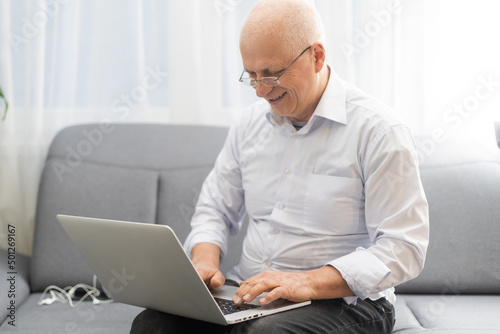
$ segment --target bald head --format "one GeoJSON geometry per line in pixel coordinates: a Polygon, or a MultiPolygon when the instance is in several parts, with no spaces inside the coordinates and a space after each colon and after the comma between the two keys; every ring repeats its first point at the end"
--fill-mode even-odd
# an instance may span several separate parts
{"type": "Polygon", "coordinates": [[[320,17],[313,5],[308,0],[261,0],[252,10],[247,17],[243,25],[240,36],[240,48],[246,48],[248,49],[261,47],[262,42],[280,44],[282,50],[285,55],[291,56],[302,50],[315,42],[321,42],[324,46],[324,28],[320,17]]]}

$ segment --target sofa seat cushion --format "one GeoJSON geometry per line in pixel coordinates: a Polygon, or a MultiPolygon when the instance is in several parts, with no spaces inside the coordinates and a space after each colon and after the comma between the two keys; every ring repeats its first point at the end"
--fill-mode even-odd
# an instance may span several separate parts
{"type": "Polygon", "coordinates": [[[420,333],[424,332],[441,333],[500,333],[500,295],[398,295],[396,305],[396,323],[393,333],[420,333]]]}
{"type": "Polygon", "coordinates": [[[42,293],[33,293],[17,310],[15,327],[10,325],[6,321],[0,329],[0,332],[15,332],[19,334],[52,333],[77,333],[81,334],[90,333],[94,334],[129,333],[133,319],[144,309],[142,308],[119,303],[110,303],[93,305],[91,301],[85,301],[73,308],[66,303],[55,303],[51,305],[47,305],[39,306],[37,303],[42,293]]]}

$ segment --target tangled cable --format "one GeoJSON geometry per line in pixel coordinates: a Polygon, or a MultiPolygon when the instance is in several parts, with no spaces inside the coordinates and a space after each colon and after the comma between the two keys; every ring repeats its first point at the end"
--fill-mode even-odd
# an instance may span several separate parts
{"type": "Polygon", "coordinates": [[[55,302],[68,303],[72,307],[76,307],[88,297],[92,298],[92,304],[97,305],[95,304],[109,303],[114,301],[110,298],[105,300],[101,300],[96,297],[100,296],[101,292],[96,288],[97,284],[97,278],[94,274],[93,281],[93,287],[86,284],[80,283],[74,286],[68,286],[63,289],[54,285],[48,286],[44,291],[38,301],[38,305],[50,305],[55,302]],[[78,289],[83,289],[86,293],[75,303],[73,303],[73,299],[75,298],[75,294],[78,289]],[[51,297],[45,297],[49,293],[51,297]]]}

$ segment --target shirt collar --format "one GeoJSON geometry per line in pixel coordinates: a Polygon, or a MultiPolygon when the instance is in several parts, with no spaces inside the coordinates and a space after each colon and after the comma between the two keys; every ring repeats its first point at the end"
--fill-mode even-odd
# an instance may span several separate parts
{"type": "Polygon", "coordinates": [[[342,81],[331,67],[327,65],[330,72],[329,80],[326,88],[320,100],[312,117],[319,116],[343,124],[347,124],[346,97],[346,89],[342,81]]]}
{"type": "MultiPolygon", "coordinates": [[[[311,118],[311,120],[316,117],[321,117],[343,124],[347,124],[346,105],[346,90],[342,81],[331,67],[332,66],[327,65],[330,72],[329,79],[325,90],[311,118]]],[[[268,104],[268,111],[266,114],[268,121],[279,126],[290,123],[285,117],[281,117],[274,114],[270,106],[268,104]]]]}

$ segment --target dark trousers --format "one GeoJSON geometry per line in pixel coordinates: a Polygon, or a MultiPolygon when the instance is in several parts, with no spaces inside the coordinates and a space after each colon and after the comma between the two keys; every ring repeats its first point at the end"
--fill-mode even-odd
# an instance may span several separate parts
{"type": "Polygon", "coordinates": [[[314,300],[311,305],[237,324],[228,326],[223,326],[163,313],[147,309],[138,315],[134,320],[131,330],[131,334],[138,334],[145,333],[149,334],[172,333],[215,333],[220,334],[229,333],[233,334],[254,333],[262,334],[267,333],[277,334],[284,333],[318,334],[347,333],[359,334],[364,333],[374,334],[379,333],[388,333],[392,331],[395,320],[394,307],[384,297],[376,301],[366,300],[358,300],[356,305],[347,305],[343,299],[314,300]]]}

